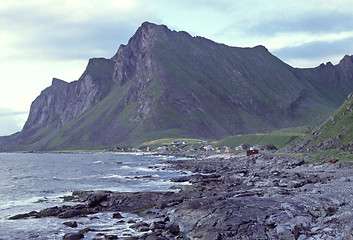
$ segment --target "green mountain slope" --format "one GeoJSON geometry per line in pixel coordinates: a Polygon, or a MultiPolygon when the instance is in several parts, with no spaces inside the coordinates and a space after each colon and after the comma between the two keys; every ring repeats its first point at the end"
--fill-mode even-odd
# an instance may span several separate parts
{"type": "Polygon", "coordinates": [[[310,131],[301,139],[295,144],[289,148],[290,151],[305,152],[328,152],[337,153],[340,155],[349,154],[353,154],[353,94],[349,94],[348,98],[340,108],[331,116],[319,126],[310,131]]]}

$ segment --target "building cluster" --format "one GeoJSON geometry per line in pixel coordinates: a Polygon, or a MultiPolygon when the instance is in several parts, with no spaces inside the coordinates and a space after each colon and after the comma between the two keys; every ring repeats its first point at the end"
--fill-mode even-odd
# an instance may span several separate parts
{"type": "Polygon", "coordinates": [[[106,151],[125,152],[182,152],[186,153],[206,151],[207,153],[212,151],[216,153],[232,153],[235,151],[239,152],[240,151],[247,151],[248,156],[255,154],[257,154],[261,151],[273,151],[278,149],[273,145],[268,145],[264,146],[260,145],[255,145],[251,146],[248,144],[242,144],[234,148],[227,146],[216,147],[211,145],[209,141],[201,141],[196,144],[190,144],[185,141],[180,142],[173,142],[170,144],[165,144],[158,146],[145,146],[133,148],[134,147],[129,147],[110,149],[106,149],[106,151]]]}

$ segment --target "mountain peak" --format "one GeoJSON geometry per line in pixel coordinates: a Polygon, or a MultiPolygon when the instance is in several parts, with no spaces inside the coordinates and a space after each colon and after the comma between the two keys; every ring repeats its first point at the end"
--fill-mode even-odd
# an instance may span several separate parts
{"type": "Polygon", "coordinates": [[[152,46],[156,39],[160,38],[168,32],[171,31],[164,25],[159,25],[152,23],[146,21],[139,27],[135,33],[129,40],[127,45],[120,45],[120,46],[117,52],[112,58],[113,60],[118,61],[119,55],[123,54],[123,52],[127,50],[130,52],[132,51],[136,53],[141,52],[145,49],[151,46],[152,46]]]}
{"type": "Polygon", "coordinates": [[[159,25],[152,23],[148,22],[144,22],[137,30],[133,37],[129,40],[129,44],[132,43],[137,40],[137,41],[141,41],[143,43],[152,42],[163,34],[171,30],[164,25],[159,25]]]}
{"type": "Polygon", "coordinates": [[[350,55],[345,55],[341,61],[340,60],[339,65],[345,65],[345,66],[349,64],[352,64],[353,62],[353,55],[349,56],[350,55]]]}
{"type": "Polygon", "coordinates": [[[68,83],[62,80],[57,78],[53,78],[52,81],[52,85],[54,86],[58,86],[63,84],[67,85],[65,84],[69,84],[68,83]]]}
{"type": "Polygon", "coordinates": [[[144,22],[143,22],[139,28],[140,29],[162,29],[169,30],[167,26],[162,24],[160,25],[146,21],[144,22]]]}

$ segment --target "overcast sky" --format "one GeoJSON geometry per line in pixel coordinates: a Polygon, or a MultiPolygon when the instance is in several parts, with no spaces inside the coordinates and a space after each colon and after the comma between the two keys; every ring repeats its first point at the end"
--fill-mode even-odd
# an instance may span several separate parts
{"type": "Polygon", "coordinates": [[[20,131],[28,115],[31,102],[39,95],[41,91],[50,85],[53,77],[59,78],[69,82],[78,79],[84,70],[89,58],[96,57],[110,58],[114,55],[120,44],[125,44],[144,21],[167,25],[171,30],[186,31],[195,36],[202,36],[227,45],[241,47],[252,47],[258,45],[264,45],[275,55],[287,63],[295,67],[316,67],[321,63],[330,61],[336,65],[345,54],[353,55],[353,5],[351,0],[217,0],[75,0],[2,0],[0,6],[0,131],[0,135],[6,135],[20,131]]]}

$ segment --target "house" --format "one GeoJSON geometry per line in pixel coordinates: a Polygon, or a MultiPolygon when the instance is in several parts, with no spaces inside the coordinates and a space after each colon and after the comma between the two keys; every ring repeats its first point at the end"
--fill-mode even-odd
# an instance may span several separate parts
{"type": "Polygon", "coordinates": [[[253,149],[255,150],[247,150],[247,156],[249,156],[254,155],[259,153],[257,149],[253,149]]]}
{"type": "Polygon", "coordinates": [[[243,150],[242,146],[240,145],[236,147],[235,148],[236,151],[240,151],[243,150]]]}
{"type": "Polygon", "coordinates": [[[235,148],[236,151],[247,150],[249,148],[249,144],[241,144],[235,148]]]}
{"type": "Polygon", "coordinates": [[[234,152],[233,149],[229,148],[227,148],[226,150],[225,148],[225,153],[233,153],[234,152]]]}
{"type": "Polygon", "coordinates": [[[222,148],[218,147],[216,149],[217,154],[218,153],[222,153],[224,150],[222,148]]]}
{"type": "Polygon", "coordinates": [[[151,151],[151,150],[150,146],[142,146],[144,147],[140,147],[138,150],[146,152],[147,150],[147,152],[150,151],[151,151]]]}
{"type": "Polygon", "coordinates": [[[212,145],[207,144],[207,145],[202,148],[206,151],[213,151],[214,149],[212,145]]]}
{"type": "Polygon", "coordinates": [[[196,150],[192,147],[191,146],[188,150],[188,152],[195,152],[196,150]]]}
{"type": "Polygon", "coordinates": [[[169,151],[169,146],[168,145],[164,145],[159,147],[158,146],[157,150],[164,150],[169,151]]]}
{"type": "Polygon", "coordinates": [[[260,145],[256,145],[258,144],[255,145],[249,149],[252,150],[257,150],[262,151],[266,148],[264,146],[260,145]]]}

